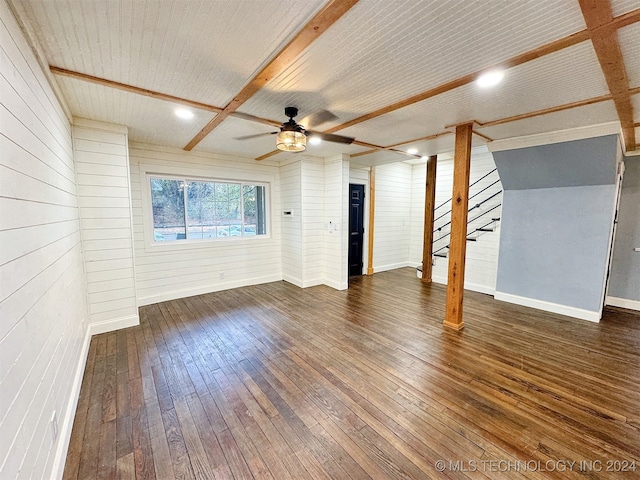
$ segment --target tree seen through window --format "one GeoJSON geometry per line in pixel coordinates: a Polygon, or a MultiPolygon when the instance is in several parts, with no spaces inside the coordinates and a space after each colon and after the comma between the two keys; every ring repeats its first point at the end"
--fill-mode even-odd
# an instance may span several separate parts
{"type": "Polygon", "coordinates": [[[203,181],[176,179],[150,178],[153,211],[154,241],[168,241],[186,239],[199,239],[266,235],[265,192],[266,186],[225,182],[203,181]]]}

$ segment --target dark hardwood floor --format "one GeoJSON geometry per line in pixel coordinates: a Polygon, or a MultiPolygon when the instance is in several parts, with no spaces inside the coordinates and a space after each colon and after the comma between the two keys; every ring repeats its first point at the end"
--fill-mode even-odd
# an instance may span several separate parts
{"type": "Polygon", "coordinates": [[[458,333],[443,327],[445,286],[422,284],[408,268],[352,279],[348,292],[324,287],[301,289],[282,282],[236,289],[142,307],[140,326],[97,336],[92,339],[65,469],[66,479],[123,478],[284,479],[565,478],[640,478],[640,317],[635,311],[607,308],[602,323],[594,324],[499,302],[487,295],[465,292],[465,329],[458,333]]]}

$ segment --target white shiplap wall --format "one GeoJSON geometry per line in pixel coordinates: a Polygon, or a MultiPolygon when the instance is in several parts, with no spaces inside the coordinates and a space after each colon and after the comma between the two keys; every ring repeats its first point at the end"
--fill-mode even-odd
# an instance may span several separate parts
{"type": "Polygon", "coordinates": [[[349,157],[345,155],[339,155],[335,157],[326,158],[324,164],[324,284],[340,290],[348,288],[348,220],[349,206],[348,202],[349,176],[349,157]]]}
{"type": "Polygon", "coordinates": [[[92,333],[100,333],[139,324],[135,284],[131,200],[130,190],[127,128],[84,119],[75,119],[73,129],[75,161],[84,255],[91,329],[92,333]]]}
{"type": "Polygon", "coordinates": [[[312,157],[302,157],[294,162],[280,166],[282,211],[293,211],[293,216],[282,217],[282,267],[283,279],[300,287],[306,287],[323,284],[339,289],[346,288],[346,268],[342,238],[346,222],[344,215],[345,190],[345,169],[348,169],[348,161],[342,156],[324,159],[312,157]]]}
{"type": "MultiPolygon", "coordinates": [[[[411,230],[411,204],[417,197],[412,197],[412,165],[400,162],[391,164],[377,166],[375,174],[375,196],[374,237],[374,273],[410,265],[409,251],[411,230]]],[[[424,202],[424,196],[421,201],[424,202]]]]}
{"type": "Polygon", "coordinates": [[[142,305],[246,285],[282,280],[281,224],[280,167],[242,158],[181,150],[143,144],[131,143],[129,152],[133,218],[135,270],[138,301],[142,305]],[[209,241],[188,243],[152,244],[152,225],[146,173],[178,175],[269,183],[269,238],[255,237],[244,239],[234,237],[209,241]]]}
{"type": "MultiPolygon", "coordinates": [[[[465,274],[465,288],[485,293],[493,294],[495,290],[499,240],[499,221],[494,232],[481,233],[476,242],[467,242],[465,274]]],[[[424,203],[426,168],[424,164],[413,165],[412,187],[411,230],[410,261],[411,265],[419,265],[422,260],[422,246],[424,215],[424,203]]],[[[436,207],[452,197],[453,160],[448,156],[438,158],[436,185],[436,207]]],[[[472,150],[470,178],[471,184],[495,168],[492,155],[483,147],[472,150]]],[[[447,283],[448,258],[436,258],[433,270],[433,281],[440,283],[447,283]]],[[[470,196],[499,178],[497,172],[471,187],[470,196]]],[[[470,207],[491,193],[502,187],[498,183],[469,202],[470,207]]],[[[491,217],[500,217],[501,208],[499,207],[486,215],[488,223],[491,217]]],[[[450,209],[450,203],[436,211],[436,217],[450,209]]],[[[502,202],[499,194],[495,199],[487,202],[487,206],[502,202]]],[[[475,210],[469,213],[469,219],[477,216],[483,210],[475,210]]],[[[436,222],[436,226],[450,220],[450,215],[436,222]]],[[[435,245],[447,245],[449,236],[435,245]]],[[[442,233],[450,231],[446,227],[442,233]]],[[[436,232],[435,237],[440,236],[436,232]]]]}
{"type": "Polygon", "coordinates": [[[323,266],[324,244],[324,212],[325,208],[324,201],[324,159],[309,157],[302,162],[302,229],[303,233],[302,244],[303,259],[302,264],[303,286],[307,287],[324,283],[323,266]]]}
{"type": "Polygon", "coordinates": [[[282,209],[275,214],[282,216],[281,230],[282,254],[282,276],[285,281],[303,288],[303,262],[302,199],[302,162],[298,160],[280,167],[280,182],[282,209]],[[284,211],[291,212],[292,216],[284,216],[284,211]]]}
{"type": "Polygon", "coordinates": [[[1,1],[0,9],[0,205],[0,478],[56,478],[61,474],[86,355],[87,346],[85,288],[70,123],[53,92],[28,43],[6,3],[1,1]],[[58,436],[53,440],[50,420],[55,411],[58,424],[58,436]]]}

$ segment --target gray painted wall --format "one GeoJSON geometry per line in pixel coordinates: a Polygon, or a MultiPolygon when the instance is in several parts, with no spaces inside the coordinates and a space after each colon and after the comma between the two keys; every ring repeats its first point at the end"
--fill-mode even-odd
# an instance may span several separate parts
{"type": "Polygon", "coordinates": [[[493,153],[504,188],[496,291],[530,299],[593,312],[600,312],[602,307],[616,192],[615,181],[620,150],[617,135],[599,137],[493,153]]]}
{"type": "Polygon", "coordinates": [[[599,311],[601,306],[605,273],[607,266],[610,229],[615,191],[615,185],[598,185],[592,186],[505,191],[502,212],[500,247],[496,291],[591,311],[599,311]]]}
{"type": "Polygon", "coordinates": [[[505,190],[515,190],[593,185],[614,184],[616,179],[616,169],[618,146],[618,135],[609,135],[601,137],[591,138],[560,143],[495,152],[493,154],[505,190]]]}
{"type": "Polygon", "coordinates": [[[634,252],[633,247],[640,247],[640,157],[628,157],[625,161],[625,172],[622,187],[617,229],[612,262],[611,274],[608,295],[614,297],[631,300],[640,301],[640,252],[634,252]]]}

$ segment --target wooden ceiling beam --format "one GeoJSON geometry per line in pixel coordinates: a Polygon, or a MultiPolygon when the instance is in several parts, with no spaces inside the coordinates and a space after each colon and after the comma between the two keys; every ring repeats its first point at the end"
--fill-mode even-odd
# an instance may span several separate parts
{"type": "Polygon", "coordinates": [[[491,127],[520,120],[526,119],[579,107],[585,106],[606,101],[612,100],[612,96],[608,94],[601,96],[592,98],[547,108],[535,111],[486,122],[482,123],[478,123],[479,128],[484,128],[491,127]]]}
{"type": "Polygon", "coordinates": [[[355,157],[362,156],[373,153],[380,150],[388,150],[395,149],[400,146],[418,142],[432,140],[437,138],[441,136],[448,135],[454,133],[451,131],[443,131],[438,133],[415,139],[409,140],[411,141],[402,142],[382,147],[379,147],[362,152],[359,152],[351,155],[351,157],[355,157]]]}
{"type": "MultiPolygon", "coordinates": [[[[612,31],[640,21],[640,8],[614,18],[608,22],[597,21],[595,27],[582,31],[516,57],[500,64],[513,66],[576,44],[586,40],[591,35],[600,32],[607,36],[612,31]]],[[[50,65],[50,71],[57,75],[64,76],[161,100],[213,112],[221,116],[224,108],[122,83],[50,65]]],[[[327,130],[326,133],[331,133],[414,103],[473,81],[479,71],[423,93],[327,130]]],[[[489,127],[587,105],[613,99],[612,94],[593,98],[527,113],[483,123],[478,122],[479,127],[489,127]]],[[[353,154],[352,157],[362,156],[381,150],[389,150],[408,155],[404,152],[394,149],[400,145],[433,139],[452,132],[446,131],[416,139],[387,146],[381,146],[355,141],[355,144],[371,148],[370,150],[353,154]]],[[[242,119],[276,127],[280,126],[281,122],[235,111],[225,114],[225,118],[230,115],[242,119]]],[[[270,157],[280,152],[276,150],[255,159],[262,160],[270,157]]],[[[628,96],[640,93],[640,86],[628,90],[628,96]]],[[[639,126],[635,123],[625,129],[634,135],[633,128],[639,126]]],[[[487,139],[489,138],[475,131],[473,133],[487,139]]],[[[590,2],[598,4],[597,0],[590,2]]]]}
{"type": "MultiPolygon", "coordinates": [[[[522,64],[589,40],[592,34],[591,30],[587,29],[546,44],[542,46],[511,58],[505,61],[464,76],[395,103],[331,128],[326,133],[333,133],[396,110],[419,102],[473,82],[483,73],[489,70],[498,68],[505,69],[522,64]]],[[[611,19],[607,23],[598,27],[594,30],[609,29],[615,30],[640,21],[640,8],[611,19]]],[[[599,0],[590,0],[598,4],[599,0]]]]}
{"type": "MultiPolygon", "coordinates": [[[[640,8],[638,8],[614,18],[608,25],[603,25],[602,28],[609,28],[619,29],[632,24],[640,21],[640,8]]],[[[596,29],[602,27],[597,27],[596,29]]]]}
{"type": "Polygon", "coordinates": [[[297,57],[303,51],[347,12],[359,0],[330,0],[321,11],[316,14],[274,58],[257,74],[247,84],[224,108],[219,114],[215,117],[185,146],[184,150],[190,151],[229,116],[265,85],[289,66],[297,57]]]}
{"type": "Polygon", "coordinates": [[[63,76],[120,90],[161,100],[184,105],[212,112],[218,113],[222,112],[222,108],[191,100],[167,94],[122,83],[74,71],[69,70],[54,66],[49,66],[50,71],[57,75],[63,76]]]}
{"type": "MultiPolygon", "coordinates": [[[[221,113],[224,108],[188,99],[134,86],[127,84],[57,67],[55,66],[49,66],[50,71],[57,75],[100,85],[110,88],[116,89],[172,103],[180,104],[191,107],[217,113],[221,113]]],[[[281,122],[235,111],[232,116],[246,120],[264,124],[280,128],[281,122]]]]}
{"type": "MultiPolygon", "coordinates": [[[[472,121],[477,128],[486,128],[543,115],[589,105],[605,101],[609,101],[613,98],[611,94],[600,96],[547,108],[535,111],[494,120],[486,122],[472,121]]],[[[408,144],[431,140],[441,136],[454,133],[450,130],[446,130],[438,133],[423,137],[402,142],[387,146],[356,153],[351,155],[351,157],[362,156],[373,153],[381,149],[386,150],[408,144]]],[[[640,86],[628,89],[629,95],[640,94],[640,86]]],[[[488,141],[494,141],[491,138],[473,129],[472,133],[483,138],[488,141]]],[[[633,127],[640,127],[640,123],[635,123],[633,127]]]]}
{"type": "MultiPolygon", "coordinates": [[[[484,72],[496,68],[510,68],[586,41],[591,37],[591,31],[587,29],[562,38],[500,63],[454,80],[401,101],[374,111],[362,116],[331,128],[323,133],[333,133],[366,121],[438,95],[473,82],[484,72]]],[[[477,123],[481,127],[486,127],[541,115],[611,99],[610,95],[605,96],[542,110],[483,124],[477,123]]],[[[608,23],[596,28],[596,30],[603,28],[617,29],[640,21],[640,8],[611,19],[608,23]]],[[[384,147],[375,146],[369,150],[350,155],[356,157],[373,153],[380,150],[391,150],[398,146],[410,143],[429,140],[450,132],[442,132],[437,134],[384,147]]],[[[256,160],[264,160],[280,152],[276,150],[256,158],[256,160]]],[[[472,132],[490,142],[488,137],[476,131],[472,132]]]]}
{"type": "Polygon", "coordinates": [[[479,132],[478,132],[474,129],[473,131],[472,129],[472,134],[478,136],[483,139],[488,143],[493,142],[493,139],[490,137],[479,132]]]}
{"type": "Polygon", "coordinates": [[[489,70],[510,68],[539,58],[585,41],[589,39],[589,32],[584,30],[552,42],[504,61],[467,75],[461,77],[403,100],[377,110],[327,130],[329,134],[355,125],[407,106],[414,104],[474,82],[481,74],[489,70]]]}
{"type": "Polygon", "coordinates": [[[633,127],[633,108],[629,91],[629,83],[618,38],[617,29],[612,26],[613,18],[611,3],[607,0],[579,0],[580,5],[593,45],[612,97],[622,128],[626,150],[631,152],[636,146],[635,131],[633,127]]]}

